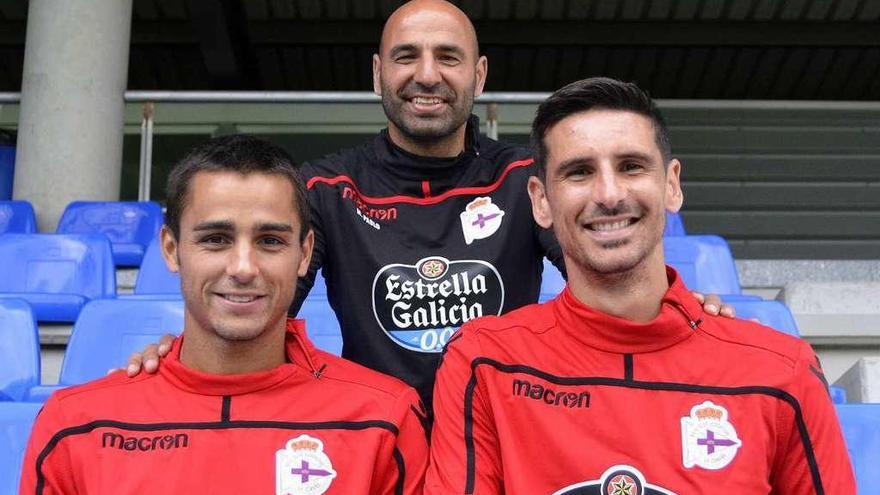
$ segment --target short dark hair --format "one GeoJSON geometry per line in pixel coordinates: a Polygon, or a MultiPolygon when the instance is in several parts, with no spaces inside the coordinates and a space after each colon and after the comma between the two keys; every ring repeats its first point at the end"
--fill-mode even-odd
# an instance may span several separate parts
{"type": "Polygon", "coordinates": [[[571,83],[558,90],[539,105],[532,126],[530,138],[539,177],[543,180],[546,170],[547,149],[544,142],[545,135],[555,124],[574,114],[596,109],[629,111],[645,116],[651,120],[655,131],[655,141],[666,164],[672,159],[669,132],[664,119],[649,95],[635,84],[604,77],[596,77],[581,80],[571,83]]]}
{"type": "Polygon", "coordinates": [[[227,171],[236,172],[244,175],[253,173],[272,174],[282,176],[288,179],[293,187],[294,193],[293,201],[300,225],[300,241],[304,240],[310,228],[310,212],[305,184],[299,170],[288,153],[281,148],[264,139],[249,135],[233,134],[213,138],[191,150],[171,171],[168,178],[166,190],[166,206],[165,223],[178,240],[180,236],[180,219],[189,197],[189,185],[197,172],[214,172],[227,171]]]}

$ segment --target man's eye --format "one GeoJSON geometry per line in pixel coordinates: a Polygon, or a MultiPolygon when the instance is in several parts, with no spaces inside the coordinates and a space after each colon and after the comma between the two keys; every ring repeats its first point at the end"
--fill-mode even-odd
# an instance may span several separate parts
{"type": "Polygon", "coordinates": [[[414,60],[414,56],[410,55],[402,55],[395,58],[395,62],[404,64],[412,62],[414,60]]]}
{"type": "Polygon", "coordinates": [[[644,168],[640,163],[634,162],[624,162],[621,167],[622,170],[628,172],[637,172],[643,170],[644,168]]]}
{"type": "Polygon", "coordinates": [[[585,177],[589,175],[589,171],[583,168],[573,168],[566,171],[564,175],[567,178],[572,178],[576,179],[585,177]]]}
{"type": "Polygon", "coordinates": [[[285,241],[279,238],[275,237],[263,237],[259,242],[263,245],[272,248],[280,247],[286,245],[285,241]]]}
{"type": "Polygon", "coordinates": [[[461,62],[460,61],[457,57],[453,56],[440,56],[438,59],[443,63],[447,65],[456,65],[461,62]]]}
{"type": "Polygon", "coordinates": [[[219,235],[209,235],[200,239],[200,243],[211,246],[218,246],[226,244],[227,240],[225,236],[219,235]]]}

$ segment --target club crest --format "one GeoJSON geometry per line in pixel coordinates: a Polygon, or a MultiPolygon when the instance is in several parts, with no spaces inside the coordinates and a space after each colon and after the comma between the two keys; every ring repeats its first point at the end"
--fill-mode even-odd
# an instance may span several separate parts
{"type": "Polygon", "coordinates": [[[307,435],[301,435],[288,441],[285,448],[276,452],[276,495],[321,495],[327,491],[337,474],[329,458],[324,452],[323,441],[307,435]]]}
{"type": "Polygon", "coordinates": [[[716,470],[724,468],[732,462],[742,444],[733,425],[728,419],[728,413],[726,409],[709,401],[706,401],[691,408],[690,415],[681,418],[682,446],[683,464],[685,468],[699,467],[711,470],[716,470]]]}
{"type": "Polygon", "coordinates": [[[476,239],[484,239],[494,234],[500,227],[505,212],[496,205],[492,203],[492,199],[488,197],[481,197],[469,202],[465,209],[460,215],[465,242],[469,245],[476,239]]]}
{"type": "Polygon", "coordinates": [[[653,484],[647,482],[643,474],[637,469],[628,465],[616,465],[606,469],[599,479],[573,484],[556,491],[553,495],[676,495],[675,493],[653,484]]]}

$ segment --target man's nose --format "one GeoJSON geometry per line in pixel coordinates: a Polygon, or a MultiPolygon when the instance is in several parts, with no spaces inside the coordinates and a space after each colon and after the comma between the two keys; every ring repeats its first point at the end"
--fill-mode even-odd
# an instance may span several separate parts
{"type": "Polygon", "coordinates": [[[256,251],[249,243],[238,243],[230,252],[227,267],[227,274],[240,283],[249,283],[258,273],[258,266],[256,260],[256,251]]]}
{"type": "Polygon", "coordinates": [[[593,196],[594,202],[608,209],[614,209],[622,202],[626,194],[626,189],[625,185],[614,171],[610,170],[603,170],[598,172],[593,185],[593,196]]]}
{"type": "Polygon", "coordinates": [[[440,83],[442,79],[437,61],[432,56],[426,56],[419,59],[414,76],[414,80],[420,84],[428,87],[432,87],[440,83]]]}

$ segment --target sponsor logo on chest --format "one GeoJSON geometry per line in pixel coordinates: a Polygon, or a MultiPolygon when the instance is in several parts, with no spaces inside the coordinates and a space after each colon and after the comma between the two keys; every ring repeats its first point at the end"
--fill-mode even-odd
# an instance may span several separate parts
{"type": "Polygon", "coordinates": [[[374,208],[368,205],[357,191],[351,187],[345,186],[342,191],[342,198],[350,200],[355,207],[355,213],[363,222],[377,230],[381,230],[381,222],[388,222],[397,220],[398,215],[398,211],[396,207],[386,208],[374,208]]]}
{"type": "Polygon", "coordinates": [[[551,495],[676,495],[675,493],[653,484],[647,482],[643,474],[637,469],[628,465],[615,465],[606,470],[599,479],[582,482],[570,485],[556,491],[551,495]]]}
{"type": "Polygon", "coordinates": [[[504,286],[498,271],[490,264],[481,260],[465,260],[453,261],[440,257],[427,257],[413,265],[391,264],[380,269],[374,278],[373,287],[373,308],[376,321],[382,329],[395,343],[413,351],[424,352],[440,352],[450,337],[462,323],[481,316],[500,314],[504,301],[504,286]]]}
{"type": "Polygon", "coordinates": [[[154,435],[156,436],[133,436],[127,437],[117,433],[111,432],[103,432],[101,439],[101,448],[114,448],[125,451],[132,451],[149,452],[159,450],[168,450],[189,447],[189,436],[185,433],[154,435]]]}
{"type": "Polygon", "coordinates": [[[549,405],[573,409],[580,408],[589,408],[590,404],[590,392],[583,390],[560,390],[551,388],[538,383],[532,383],[526,380],[514,379],[512,383],[512,390],[513,396],[527,398],[549,405]]]}

